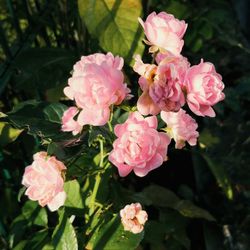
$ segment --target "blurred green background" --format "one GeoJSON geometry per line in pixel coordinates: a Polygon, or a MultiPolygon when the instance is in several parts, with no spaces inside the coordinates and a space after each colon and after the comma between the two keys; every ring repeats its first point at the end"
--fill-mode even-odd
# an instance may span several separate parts
{"type": "MultiPolygon", "coordinates": [[[[171,189],[181,197],[193,201],[210,212],[218,221],[212,225],[195,219],[186,229],[190,243],[182,244],[177,242],[188,240],[180,233],[161,239],[155,227],[156,235],[145,237],[144,249],[165,249],[161,241],[167,242],[167,249],[197,249],[215,250],[219,249],[240,250],[250,250],[250,100],[250,1],[246,0],[144,0],[142,14],[143,18],[153,11],[166,11],[187,22],[188,26],[183,53],[193,65],[199,63],[200,58],[214,63],[226,86],[225,91],[226,99],[215,107],[217,114],[215,119],[198,119],[200,133],[199,150],[170,152],[169,170],[160,170],[142,180],[129,179],[123,186],[138,185],[140,189],[150,183],[155,183],[171,189]]],[[[53,0],[0,0],[0,108],[3,113],[10,111],[16,104],[31,99],[52,102],[66,102],[62,90],[66,86],[73,64],[83,55],[107,51],[110,46],[115,50],[121,44],[111,44],[111,37],[99,39],[102,35],[102,29],[91,29],[92,15],[84,16],[84,6],[88,0],[53,0]]],[[[30,163],[32,154],[38,150],[38,139],[1,122],[0,127],[1,150],[0,157],[0,249],[11,249],[17,242],[25,237],[29,240],[29,235],[24,236],[20,230],[25,225],[16,223],[17,216],[21,213],[22,202],[17,199],[24,167],[30,163]],[[19,240],[13,239],[14,235],[19,240]]],[[[135,92],[138,87],[136,76],[128,65],[131,61],[131,54],[125,56],[127,65],[124,69],[131,89],[135,92]]],[[[141,33],[139,30],[137,38],[140,44],[141,33]]],[[[35,245],[28,249],[41,249],[35,245]]],[[[33,229],[26,229],[32,236],[33,229]]],[[[141,43],[139,50],[144,50],[141,43]]],[[[117,6],[124,0],[119,0],[117,6]]],[[[146,49],[143,54],[147,57],[146,49]]]]}

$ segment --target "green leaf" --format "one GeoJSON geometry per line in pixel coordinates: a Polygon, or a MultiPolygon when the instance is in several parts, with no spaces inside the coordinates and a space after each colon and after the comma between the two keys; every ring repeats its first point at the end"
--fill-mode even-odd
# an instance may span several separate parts
{"type": "MultiPolygon", "coordinates": [[[[25,250],[33,250],[42,249],[43,247],[47,242],[49,238],[48,237],[48,233],[47,228],[46,230],[42,230],[34,233],[34,235],[29,235],[29,237],[24,246],[22,246],[23,248],[20,247],[20,249],[25,250]]],[[[16,250],[16,248],[19,244],[15,247],[16,250]]],[[[17,249],[19,249],[18,247],[17,249]]]]}
{"type": "Polygon", "coordinates": [[[223,249],[223,241],[226,240],[222,238],[224,238],[223,232],[222,234],[221,226],[215,224],[207,223],[204,222],[203,225],[203,231],[206,250],[218,250],[223,249]]]}
{"type": "Polygon", "coordinates": [[[11,142],[15,141],[20,134],[23,130],[19,129],[16,129],[10,126],[8,123],[4,122],[0,122],[0,146],[2,147],[10,143],[11,142]]]}
{"type": "Polygon", "coordinates": [[[53,233],[52,238],[52,242],[55,249],[66,250],[78,250],[78,244],[77,242],[76,233],[70,221],[67,217],[65,213],[61,213],[59,219],[59,223],[56,227],[53,233]]]}
{"type": "Polygon", "coordinates": [[[174,1],[168,1],[169,5],[167,6],[166,11],[168,13],[170,13],[176,17],[176,18],[181,19],[186,19],[191,14],[190,11],[188,4],[189,4],[188,2],[184,3],[182,3],[178,1],[172,0],[174,1]]]}
{"type": "Polygon", "coordinates": [[[19,203],[21,200],[21,198],[24,194],[26,190],[26,188],[24,185],[21,189],[20,187],[20,190],[19,190],[17,199],[19,203]]]}
{"type": "Polygon", "coordinates": [[[203,44],[203,40],[201,38],[197,38],[193,43],[192,46],[191,50],[192,48],[192,52],[196,53],[197,52],[201,49],[203,44]]]}
{"type": "Polygon", "coordinates": [[[50,104],[46,102],[38,102],[33,100],[29,101],[23,102],[17,105],[12,111],[7,114],[8,116],[1,119],[7,119],[11,124],[20,129],[27,129],[29,134],[51,139],[55,141],[64,141],[73,142],[77,139],[70,134],[72,133],[66,133],[61,131],[61,118],[64,112],[68,107],[60,103],[56,103],[50,104]]]}
{"type": "Polygon", "coordinates": [[[22,240],[24,241],[20,241],[13,249],[14,250],[24,250],[25,246],[26,245],[28,241],[26,240],[22,240]]]}
{"type": "Polygon", "coordinates": [[[173,238],[177,241],[183,246],[187,249],[190,249],[191,242],[186,233],[186,230],[183,228],[177,231],[177,232],[173,234],[173,238]]]}
{"type": "Polygon", "coordinates": [[[77,180],[71,180],[73,181],[69,181],[65,182],[64,187],[65,193],[66,191],[67,197],[64,206],[67,207],[78,209],[83,209],[84,207],[82,198],[81,193],[80,186],[77,180]]]}
{"type": "Polygon", "coordinates": [[[212,38],[213,36],[213,28],[210,22],[209,22],[205,20],[204,20],[200,22],[198,30],[200,31],[198,31],[204,38],[204,39],[208,40],[212,38]]]}
{"type": "Polygon", "coordinates": [[[215,218],[207,211],[195,205],[190,201],[186,200],[180,200],[176,205],[175,203],[174,208],[180,212],[183,216],[193,218],[201,218],[205,219],[209,221],[215,221],[215,218]]]}
{"type": "Polygon", "coordinates": [[[139,193],[135,194],[135,198],[144,203],[144,200],[148,201],[147,202],[146,205],[156,205],[160,207],[173,207],[180,199],[171,191],[163,187],[156,185],[150,185],[150,186],[145,188],[141,194],[139,193]]]}
{"type": "Polygon", "coordinates": [[[214,162],[211,158],[204,154],[202,154],[202,156],[206,161],[208,166],[215,177],[218,184],[223,190],[226,195],[228,199],[232,200],[233,198],[233,191],[231,183],[225,168],[220,164],[214,162]]]}
{"type": "Polygon", "coordinates": [[[13,67],[18,73],[14,74],[12,81],[14,81],[15,87],[24,91],[27,93],[32,94],[35,98],[37,95],[44,94],[44,90],[50,89],[60,85],[65,84],[70,75],[69,74],[73,67],[76,58],[72,52],[68,50],[57,48],[32,48],[21,51],[15,60],[13,67]]]}
{"type": "Polygon", "coordinates": [[[10,246],[11,248],[21,241],[25,236],[25,232],[28,226],[28,222],[25,217],[21,214],[20,215],[16,217],[13,221],[11,225],[11,229],[9,233],[10,237],[10,246]]]}
{"type": "Polygon", "coordinates": [[[41,226],[47,227],[48,219],[46,210],[38,205],[38,203],[33,201],[27,201],[24,205],[22,209],[22,214],[24,217],[29,223],[41,226]]]}
{"type": "Polygon", "coordinates": [[[165,223],[159,222],[154,220],[149,220],[145,226],[145,241],[156,245],[160,243],[160,242],[164,242],[166,235],[166,228],[165,223]]]}
{"type": "Polygon", "coordinates": [[[142,42],[142,29],[139,24],[138,18],[142,13],[142,5],[140,0],[84,0],[86,1],[78,0],[78,3],[80,14],[86,25],[90,34],[98,39],[101,47],[106,51],[110,51],[114,54],[124,57],[126,62],[130,63],[134,54],[143,54],[144,46],[142,42]]]}
{"type": "Polygon", "coordinates": [[[57,143],[53,142],[52,142],[48,145],[47,150],[48,155],[53,155],[57,157],[57,159],[62,160],[66,158],[66,154],[62,146],[57,143]]]}
{"type": "Polygon", "coordinates": [[[143,204],[146,200],[146,205],[154,205],[158,207],[169,208],[175,209],[176,210],[181,214],[186,217],[195,218],[202,218],[211,221],[215,221],[214,217],[208,212],[205,210],[193,204],[191,201],[187,200],[182,200],[171,191],[167,189],[157,185],[149,185],[151,186],[145,188],[141,193],[138,193],[132,197],[143,204]]]}
{"type": "Polygon", "coordinates": [[[50,244],[47,244],[43,246],[42,250],[54,250],[54,246],[50,244]]]}
{"type": "Polygon", "coordinates": [[[86,249],[93,249],[114,250],[118,250],[116,249],[123,250],[136,249],[139,245],[144,235],[144,231],[138,234],[133,234],[127,231],[124,231],[123,227],[120,221],[121,221],[120,216],[116,215],[107,223],[103,226],[94,232],[94,233],[91,238],[86,247],[86,249]]]}
{"type": "Polygon", "coordinates": [[[220,142],[220,138],[213,135],[209,129],[205,129],[200,133],[199,137],[199,141],[201,148],[211,147],[212,146],[219,143],[220,142]]]}
{"type": "Polygon", "coordinates": [[[42,250],[54,250],[54,246],[50,244],[47,244],[43,246],[42,250]]]}

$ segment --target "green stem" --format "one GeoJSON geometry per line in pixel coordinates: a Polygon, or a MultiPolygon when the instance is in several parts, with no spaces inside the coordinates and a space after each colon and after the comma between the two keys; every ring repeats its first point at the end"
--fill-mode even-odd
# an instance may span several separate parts
{"type": "Polygon", "coordinates": [[[108,124],[110,132],[113,132],[112,124],[113,114],[113,104],[111,107],[111,111],[110,118],[108,122],[108,124]]]}
{"type": "MultiPolygon", "coordinates": [[[[95,178],[95,183],[93,191],[90,202],[90,206],[89,215],[92,215],[94,213],[95,209],[95,201],[99,187],[101,180],[101,176],[100,172],[98,172],[95,178]]],[[[99,142],[100,144],[100,154],[101,156],[99,166],[101,168],[103,168],[104,151],[103,148],[103,142],[100,138],[99,142]]]]}
{"type": "Polygon", "coordinates": [[[97,173],[96,177],[95,178],[95,183],[93,191],[91,198],[90,205],[89,215],[91,216],[94,213],[95,209],[95,201],[98,190],[100,184],[101,178],[100,173],[97,173]]]}
{"type": "Polygon", "coordinates": [[[101,157],[99,165],[101,169],[103,166],[104,153],[103,146],[103,142],[100,138],[99,142],[100,144],[100,152],[101,156],[99,157],[101,157]]]}

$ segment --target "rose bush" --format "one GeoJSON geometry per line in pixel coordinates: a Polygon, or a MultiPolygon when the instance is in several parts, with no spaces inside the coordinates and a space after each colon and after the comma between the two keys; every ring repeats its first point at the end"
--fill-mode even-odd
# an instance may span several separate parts
{"type": "MultiPolygon", "coordinates": [[[[223,81],[212,63],[201,60],[200,64],[194,65],[190,53],[182,52],[187,23],[166,12],[152,13],[143,20],[137,16],[129,19],[119,13],[127,0],[110,8],[110,1],[105,8],[100,4],[107,1],[86,2],[84,6],[84,28],[91,39],[83,45],[87,47],[80,59],[69,67],[67,84],[56,86],[64,92],[59,103],[30,101],[20,104],[12,111],[0,117],[18,129],[27,131],[28,140],[32,137],[34,146],[25,157],[25,167],[21,183],[24,187],[19,194],[19,199],[25,203],[22,213],[13,223],[12,233],[17,231],[15,227],[20,221],[33,226],[36,234],[43,239],[33,246],[38,249],[135,249],[139,248],[160,249],[177,246],[175,249],[189,248],[190,244],[188,229],[192,218],[208,220],[201,226],[205,228],[212,220],[215,226],[215,219],[210,213],[194,204],[202,204],[194,190],[199,188],[200,183],[192,186],[182,181],[183,176],[195,179],[194,167],[190,169],[190,164],[195,164],[201,159],[211,165],[216,178],[218,174],[213,166],[213,162],[206,158],[204,138],[211,144],[215,144],[219,141],[205,130],[206,122],[196,116],[215,117],[214,106],[225,98],[223,81]],[[143,54],[143,48],[148,45],[150,54],[143,54]],[[142,39],[139,29],[143,30],[147,40],[142,39]],[[123,27],[127,19],[132,23],[123,27]],[[88,15],[98,10],[99,15],[88,15]],[[111,30],[116,28],[116,32],[110,34],[111,30]],[[128,33],[133,29],[133,36],[128,33]],[[22,196],[22,192],[26,195],[26,199],[22,196]],[[33,161],[29,158],[33,154],[33,161]]],[[[26,241],[19,243],[19,235],[13,238],[12,247],[31,246],[38,239],[24,236],[29,229],[22,234],[26,241]]],[[[217,182],[230,196],[230,187],[226,178],[217,182]]],[[[49,89],[43,96],[53,96],[54,89],[49,89]]],[[[136,8],[129,8],[129,12],[132,16],[136,8]]],[[[130,1],[131,6],[136,7],[137,1],[130,1]]],[[[217,126],[223,126],[219,116],[217,126]]],[[[27,147],[24,142],[21,147],[27,147]]]]}

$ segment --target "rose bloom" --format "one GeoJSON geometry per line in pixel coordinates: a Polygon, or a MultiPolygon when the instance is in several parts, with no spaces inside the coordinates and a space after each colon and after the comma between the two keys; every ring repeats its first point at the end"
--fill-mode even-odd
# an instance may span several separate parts
{"type": "Polygon", "coordinates": [[[55,211],[64,204],[66,198],[66,194],[63,188],[64,182],[62,175],[62,171],[67,170],[64,164],[56,159],[54,156],[50,157],[46,154],[48,153],[42,151],[35,154],[33,156],[34,161],[31,165],[26,167],[25,170],[22,181],[22,184],[28,188],[25,193],[29,198],[30,200],[37,201],[43,207],[47,205],[51,211],[55,211]]]}
{"type": "Polygon", "coordinates": [[[142,76],[139,79],[139,84],[143,92],[139,98],[137,103],[137,107],[140,113],[144,115],[150,114],[154,115],[158,114],[161,110],[166,111],[172,111],[177,112],[185,103],[185,99],[184,94],[182,88],[184,81],[186,72],[190,65],[186,58],[181,56],[177,57],[169,53],[159,60],[160,61],[158,66],[155,65],[145,64],[142,62],[139,56],[135,57],[136,61],[133,69],[142,76]]]}
{"type": "Polygon", "coordinates": [[[147,18],[144,23],[140,17],[139,21],[143,28],[148,41],[145,42],[150,45],[151,45],[150,52],[155,52],[159,49],[162,52],[166,52],[168,51],[176,55],[179,55],[181,51],[184,44],[183,37],[187,28],[187,24],[183,20],[181,21],[177,19],[172,15],[165,12],[161,12],[157,14],[153,11],[147,18]]]}
{"type": "Polygon", "coordinates": [[[82,126],[88,124],[96,126],[102,126],[108,122],[110,115],[110,105],[118,105],[123,101],[130,91],[124,81],[124,76],[121,70],[123,66],[123,59],[120,57],[114,57],[111,53],[105,54],[97,53],[89,56],[83,56],[80,61],[75,64],[73,74],[68,83],[69,86],[64,89],[65,94],[69,99],[75,100],[76,104],[81,110],[76,121],[82,126]]]}
{"type": "Polygon", "coordinates": [[[62,119],[62,131],[67,132],[72,132],[73,135],[75,135],[81,132],[82,128],[82,127],[75,119],[74,121],[74,117],[78,114],[79,110],[75,107],[69,107],[64,113],[62,119]]]}
{"type": "Polygon", "coordinates": [[[225,96],[223,92],[224,86],[221,75],[217,73],[213,64],[208,62],[204,62],[201,60],[200,64],[191,67],[187,72],[185,84],[187,95],[187,101],[188,105],[192,112],[199,116],[204,116],[215,117],[215,113],[212,107],[214,105],[225,98],[225,96]]]}
{"type": "Polygon", "coordinates": [[[123,177],[126,176],[133,170],[136,175],[142,177],[148,174],[148,172],[156,168],[160,167],[167,158],[166,156],[169,143],[170,143],[170,139],[165,133],[157,131],[157,124],[158,124],[156,116],[153,116],[145,118],[138,112],[132,112],[129,116],[125,123],[116,125],[114,129],[115,134],[118,138],[114,141],[113,145],[113,149],[110,153],[109,157],[109,161],[113,163],[118,169],[119,175],[123,177]]]}
{"type": "Polygon", "coordinates": [[[191,116],[187,114],[185,110],[181,109],[177,112],[166,112],[162,111],[161,113],[161,117],[163,121],[167,124],[167,132],[170,137],[174,139],[175,143],[175,148],[180,149],[184,147],[186,141],[192,146],[196,145],[199,134],[196,130],[198,128],[198,124],[196,122],[191,116]]]}
{"type": "Polygon", "coordinates": [[[121,210],[120,211],[121,221],[124,227],[125,232],[126,231],[129,231],[135,234],[137,234],[143,231],[145,222],[148,220],[148,216],[146,211],[142,210],[141,204],[139,203],[133,203],[129,205],[127,205],[121,210]]]}

